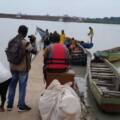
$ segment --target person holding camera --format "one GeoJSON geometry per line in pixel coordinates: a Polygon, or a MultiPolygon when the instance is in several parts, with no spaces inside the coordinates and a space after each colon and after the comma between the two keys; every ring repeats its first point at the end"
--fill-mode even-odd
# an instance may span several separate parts
{"type": "Polygon", "coordinates": [[[18,112],[27,111],[31,110],[31,107],[30,107],[25,103],[26,89],[27,84],[28,76],[31,66],[31,58],[30,53],[35,54],[37,53],[35,49],[32,46],[31,42],[28,42],[25,38],[27,34],[28,30],[28,28],[24,25],[20,25],[18,29],[18,33],[8,44],[8,46],[6,54],[9,53],[7,56],[8,60],[10,64],[10,69],[12,74],[12,78],[10,84],[9,84],[8,101],[7,110],[10,111],[14,108],[13,107],[15,95],[17,83],[19,80],[19,93],[18,106],[18,112]],[[21,60],[17,61],[15,60],[21,56],[22,56],[21,60]],[[15,54],[15,52],[18,57],[15,59],[13,59],[15,55],[15,54]],[[16,52],[15,50],[17,50],[17,54],[16,52]],[[13,52],[14,53],[13,55],[12,52],[13,52]],[[11,52],[8,51],[13,51],[11,52]],[[14,48],[16,49],[13,49],[14,48]],[[20,55],[21,54],[23,55],[20,55]],[[9,56],[10,55],[12,56],[9,56]]]}
{"type": "Polygon", "coordinates": [[[37,48],[36,41],[36,37],[32,34],[27,37],[29,38],[32,48],[32,53],[30,53],[30,56],[32,62],[33,55],[36,55],[38,53],[37,48]]]}

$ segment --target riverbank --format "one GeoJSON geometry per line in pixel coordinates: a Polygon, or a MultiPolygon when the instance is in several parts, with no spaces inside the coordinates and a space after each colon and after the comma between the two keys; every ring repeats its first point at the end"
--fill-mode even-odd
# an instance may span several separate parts
{"type": "Polygon", "coordinates": [[[0,18],[8,18],[17,19],[21,19],[36,20],[51,21],[67,22],[71,22],[84,23],[94,23],[101,24],[99,23],[106,24],[120,24],[120,17],[112,17],[96,18],[86,18],[74,16],[62,15],[64,16],[59,16],[43,15],[32,15],[17,13],[19,14],[14,14],[0,13],[0,18]]]}
{"type": "Polygon", "coordinates": [[[19,14],[14,14],[0,13],[0,18],[8,18],[17,19],[21,19],[36,20],[50,21],[54,21],[67,22],[81,22],[81,19],[78,17],[63,16],[57,16],[43,15],[32,15],[17,13],[19,14]]]}
{"type": "Polygon", "coordinates": [[[27,88],[26,103],[33,108],[31,109],[33,110],[26,112],[21,112],[23,113],[18,112],[18,110],[16,106],[17,106],[18,98],[18,89],[17,87],[17,92],[15,100],[15,103],[13,111],[10,111],[0,112],[0,120],[40,120],[40,118],[38,108],[39,99],[41,91],[44,90],[44,85],[43,78],[42,69],[43,63],[42,65],[43,58],[42,56],[43,54],[41,50],[34,60],[32,64],[32,67],[29,75],[29,79],[28,83],[27,88]]]}

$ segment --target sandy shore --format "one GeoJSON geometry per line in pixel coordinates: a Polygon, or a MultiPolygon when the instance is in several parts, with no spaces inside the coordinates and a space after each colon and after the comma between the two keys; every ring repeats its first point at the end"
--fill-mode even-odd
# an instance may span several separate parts
{"type": "Polygon", "coordinates": [[[32,67],[30,72],[29,77],[27,88],[26,102],[30,107],[31,105],[32,109],[31,111],[23,112],[18,112],[17,106],[18,98],[18,87],[17,89],[15,101],[14,104],[15,102],[14,106],[13,111],[10,111],[10,112],[6,110],[5,112],[1,112],[0,115],[0,120],[40,120],[39,112],[38,109],[38,105],[40,94],[41,91],[44,90],[43,76],[42,71],[43,61],[42,63],[43,58],[42,55],[42,51],[40,52],[39,53],[34,60],[32,64],[32,67]]]}

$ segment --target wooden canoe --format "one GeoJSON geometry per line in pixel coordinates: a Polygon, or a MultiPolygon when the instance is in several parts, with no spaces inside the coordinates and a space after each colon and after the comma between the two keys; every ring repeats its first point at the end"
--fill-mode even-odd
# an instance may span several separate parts
{"type": "Polygon", "coordinates": [[[118,72],[114,66],[106,59],[102,59],[98,61],[94,60],[91,63],[88,70],[88,81],[89,85],[88,83],[90,89],[92,93],[94,98],[95,98],[96,102],[101,110],[105,111],[106,112],[120,112],[120,76],[118,72]]]}
{"type": "Polygon", "coordinates": [[[78,65],[85,66],[87,63],[87,53],[86,49],[79,45],[78,48],[79,49],[76,49],[70,52],[70,64],[74,65],[78,65]]]}
{"type": "Polygon", "coordinates": [[[41,38],[42,40],[43,38],[46,34],[44,30],[38,27],[36,27],[36,33],[40,33],[39,34],[41,38]]]}
{"type": "Polygon", "coordinates": [[[94,56],[98,57],[102,57],[107,59],[111,62],[119,61],[120,59],[120,47],[115,47],[117,48],[114,48],[102,51],[96,51],[94,54],[94,56]]]}

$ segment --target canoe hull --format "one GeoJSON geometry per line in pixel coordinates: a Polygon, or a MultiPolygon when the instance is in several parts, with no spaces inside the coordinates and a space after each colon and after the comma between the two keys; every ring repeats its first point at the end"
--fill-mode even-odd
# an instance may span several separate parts
{"type": "Polygon", "coordinates": [[[94,97],[97,104],[100,109],[105,112],[113,113],[116,112],[114,113],[120,112],[120,97],[115,97],[109,98],[108,96],[108,98],[103,96],[99,90],[98,89],[97,87],[96,89],[96,85],[92,84],[91,86],[90,84],[90,89],[92,93],[93,97],[94,97]]]}
{"type": "Polygon", "coordinates": [[[73,65],[78,65],[85,66],[87,63],[87,54],[80,54],[76,55],[78,54],[73,54],[72,56],[71,54],[70,63],[73,65]]]}
{"type": "Polygon", "coordinates": [[[120,49],[114,49],[116,48],[108,50],[102,51],[97,51],[93,54],[97,57],[102,57],[107,59],[111,62],[115,62],[120,60],[120,49]]]}
{"type": "Polygon", "coordinates": [[[75,51],[70,52],[70,63],[73,65],[77,65],[86,66],[87,62],[87,50],[81,46],[80,47],[79,45],[78,50],[73,50],[75,51]]]}
{"type": "Polygon", "coordinates": [[[120,53],[116,54],[118,53],[112,53],[114,54],[110,53],[112,54],[107,58],[110,62],[115,62],[120,60],[120,53]]]}
{"type": "Polygon", "coordinates": [[[80,43],[83,47],[87,49],[91,49],[93,47],[93,43],[88,43],[82,42],[84,43],[80,43]]]}
{"type": "Polygon", "coordinates": [[[116,69],[112,66],[113,65],[109,63],[108,60],[104,60],[109,64],[98,63],[100,62],[93,64],[95,63],[91,63],[89,70],[88,79],[89,87],[92,94],[97,104],[100,109],[106,112],[120,112],[120,98],[119,83],[118,85],[119,81],[119,77],[120,78],[119,74],[116,69]]]}
{"type": "Polygon", "coordinates": [[[112,113],[113,112],[117,113],[115,112],[120,112],[120,103],[119,105],[117,104],[103,104],[99,106],[103,111],[111,113],[110,112],[112,113]]]}

